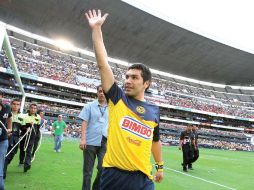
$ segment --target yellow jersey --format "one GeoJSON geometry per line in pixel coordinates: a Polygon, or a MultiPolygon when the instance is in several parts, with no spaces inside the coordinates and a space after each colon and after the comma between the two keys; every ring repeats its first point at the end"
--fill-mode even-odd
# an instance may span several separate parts
{"type": "Polygon", "coordinates": [[[109,115],[108,124],[108,137],[106,154],[105,154],[103,162],[103,167],[116,167],[120,169],[131,171],[140,171],[147,175],[152,180],[151,170],[152,172],[152,166],[150,161],[152,141],[159,141],[159,107],[155,105],[151,104],[147,102],[140,101],[126,95],[121,88],[120,88],[114,83],[110,90],[106,95],[108,102],[108,109],[109,115]]]}

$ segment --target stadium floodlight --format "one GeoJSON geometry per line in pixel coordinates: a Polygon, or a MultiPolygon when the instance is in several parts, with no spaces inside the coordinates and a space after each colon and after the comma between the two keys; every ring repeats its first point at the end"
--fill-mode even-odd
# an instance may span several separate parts
{"type": "Polygon", "coordinates": [[[57,46],[62,50],[70,50],[74,49],[74,45],[68,41],[64,39],[58,39],[55,41],[55,45],[57,46]]]}

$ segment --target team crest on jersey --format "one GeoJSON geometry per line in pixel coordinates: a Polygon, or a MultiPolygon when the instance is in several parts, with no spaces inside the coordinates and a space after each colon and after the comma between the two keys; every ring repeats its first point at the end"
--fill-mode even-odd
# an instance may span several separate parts
{"type": "Polygon", "coordinates": [[[120,122],[120,125],[122,129],[127,131],[142,138],[147,140],[152,138],[153,128],[151,128],[136,120],[132,118],[126,116],[122,118],[120,122]]]}
{"type": "Polygon", "coordinates": [[[141,106],[137,106],[136,109],[137,112],[141,114],[144,114],[146,110],[145,109],[145,108],[141,106]]]}

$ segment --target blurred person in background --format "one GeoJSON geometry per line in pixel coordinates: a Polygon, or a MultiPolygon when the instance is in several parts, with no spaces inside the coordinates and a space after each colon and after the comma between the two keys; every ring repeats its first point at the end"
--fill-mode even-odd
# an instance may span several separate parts
{"type": "Polygon", "coordinates": [[[55,143],[54,144],[54,152],[61,152],[62,143],[63,139],[63,136],[64,132],[67,133],[67,128],[66,124],[63,120],[62,115],[59,115],[58,118],[59,119],[52,124],[53,130],[53,132],[52,132],[54,136],[55,143]]]}
{"type": "Polygon", "coordinates": [[[190,170],[194,169],[192,167],[192,163],[193,163],[199,158],[199,154],[198,143],[198,132],[197,134],[198,127],[195,125],[192,126],[192,130],[193,138],[194,138],[191,145],[193,146],[191,146],[193,153],[193,158],[191,159],[191,163],[189,164],[188,165],[188,169],[192,169],[190,170]]]}
{"type": "Polygon", "coordinates": [[[192,133],[192,129],[191,125],[188,125],[185,130],[181,132],[180,137],[179,146],[179,150],[182,150],[183,156],[183,163],[182,161],[183,171],[186,172],[187,172],[188,163],[189,164],[191,164],[191,161],[193,158],[192,144],[193,142],[194,144],[194,138],[192,133]]]}
{"type": "Polygon", "coordinates": [[[25,135],[27,133],[26,137],[20,142],[20,159],[19,164],[21,167],[24,163],[24,172],[26,172],[31,169],[32,151],[34,145],[36,134],[38,133],[40,125],[40,117],[37,113],[37,106],[35,103],[31,103],[29,107],[28,113],[27,113],[23,115],[23,121],[21,129],[21,136],[25,135]],[[29,131],[28,134],[27,132],[28,131],[29,131]]]}
{"type": "Polygon", "coordinates": [[[44,117],[44,112],[42,110],[38,110],[37,113],[40,117],[41,118],[40,123],[39,129],[36,134],[34,143],[32,153],[32,160],[36,159],[35,158],[35,153],[36,153],[38,148],[39,148],[38,146],[40,142],[41,138],[41,133],[40,129],[45,128],[46,121],[44,117]]]}
{"type": "Polygon", "coordinates": [[[7,150],[8,155],[6,156],[4,170],[4,179],[6,176],[7,168],[8,166],[11,162],[18,150],[19,146],[17,144],[19,141],[21,129],[22,124],[23,120],[23,114],[20,113],[20,110],[21,102],[19,99],[15,99],[11,101],[12,122],[12,135],[8,138],[9,142],[8,151],[7,150]]]}
{"type": "Polygon", "coordinates": [[[0,95],[0,190],[4,190],[4,178],[3,180],[4,174],[4,170],[5,158],[8,147],[8,133],[10,136],[12,129],[12,120],[11,115],[12,117],[10,106],[3,103],[2,104],[2,99],[3,101],[4,97],[2,93],[0,95]]]}

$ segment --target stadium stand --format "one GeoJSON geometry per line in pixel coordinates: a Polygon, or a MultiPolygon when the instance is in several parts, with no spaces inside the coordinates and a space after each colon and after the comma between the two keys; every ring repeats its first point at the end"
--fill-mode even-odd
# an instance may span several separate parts
{"type": "MultiPolygon", "coordinates": [[[[253,151],[254,147],[250,143],[251,136],[247,133],[252,133],[254,115],[252,98],[253,94],[249,93],[231,93],[223,89],[210,88],[170,78],[166,78],[157,74],[153,78],[152,84],[146,96],[147,100],[159,105],[161,109],[162,122],[161,127],[161,136],[164,144],[178,144],[179,135],[189,122],[198,122],[199,126],[200,146],[212,148],[253,151]]],[[[95,98],[95,90],[100,81],[98,74],[98,70],[93,60],[86,59],[62,52],[58,48],[40,46],[24,40],[13,37],[10,38],[15,58],[24,86],[25,91],[28,95],[25,107],[25,111],[31,101],[37,103],[39,109],[44,110],[47,121],[46,131],[52,129],[52,123],[59,113],[63,115],[68,124],[68,137],[80,138],[80,121],[76,120],[76,117],[85,103],[91,101],[95,98]],[[81,86],[85,91],[77,90],[81,86]],[[39,77],[46,81],[38,81],[39,77]]],[[[0,91],[4,92],[9,100],[15,97],[21,96],[13,77],[9,70],[11,69],[4,51],[0,52],[0,67],[1,75],[0,91]]],[[[121,65],[112,64],[113,72],[118,84],[122,86],[124,82],[126,67],[121,65]]]]}

